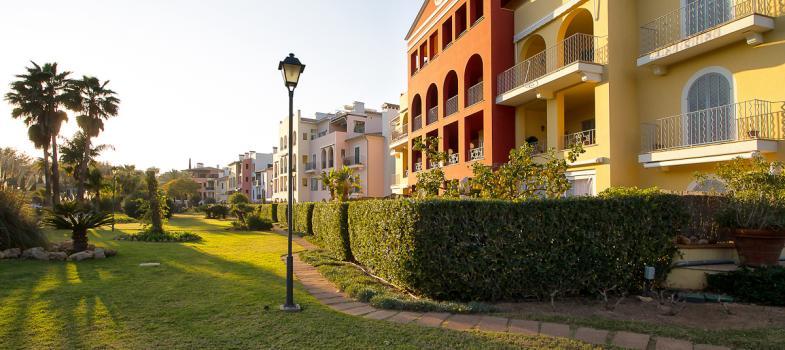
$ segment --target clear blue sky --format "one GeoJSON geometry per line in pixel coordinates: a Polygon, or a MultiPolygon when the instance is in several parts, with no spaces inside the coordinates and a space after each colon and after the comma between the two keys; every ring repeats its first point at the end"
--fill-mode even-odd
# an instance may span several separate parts
{"type": "MultiPolygon", "coordinates": [[[[398,103],[399,96],[405,87],[405,44],[403,38],[419,8],[422,0],[303,0],[291,1],[247,0],[112,0],[36,0],[32,1],[1,1],[0,6],[0,33],[2,48],[0,55],[0,93],[5,94],[14,75],[21,73],[31,59],[39,63],[55,61],[78,76],[85,74],[111,80],[110,84],[122,100],[120,115],[107,123],[107,131],[96,141],[115,145],[116,151],[106,153],[101,159],[114,163],[166,169],[187,167],[188,158],[211,165],[224,165],[244,151],[270,152],[276,138],[278,121],[286,116],[288,105],[277,62],[293,51],[307,66],[296,93],[295,106],[307,114],[319,111],[328,112],[354,100],[365,101],[370,108],[377,108],[384,102],[398,103]]],[[[40,158],[40,153],[29,144],[22,121],[10,119],[11,106],[0,100],[0,147],[14,147],[40,158]]],[[[73,120],[62,131],[68,137],[77,129],[73,120]]]]}

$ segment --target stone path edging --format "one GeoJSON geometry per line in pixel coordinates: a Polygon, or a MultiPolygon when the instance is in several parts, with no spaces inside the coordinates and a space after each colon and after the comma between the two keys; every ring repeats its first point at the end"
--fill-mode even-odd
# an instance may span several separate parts
{"type": "MultiPolygon", "coordinates": [[[[621,331],[615,332],[584,327],[573,327],[569,325],[474,314],[459,314],[432,312],[418,312],[378,309],[366,303],[358,302],[339,291],[337,287],[319,273],[317,268],[300,260],[299,255],[294,255],[294,274],[306,290],[323,304],[336,311],[349,315],[404,324],[412,323],[427,327],[433,327],[465,331],[471,330],[569,338],[596,345],[611,345],[623,348],[639,350],[730,350],[730,348],[703,344],[696,344],[682,340],[621,331]]],[[[307,250],[319,249],[318,247],[299,236],[294,236],[292,240],[307,250]]],[[[279,229],[273,229],[274,233],[286,235],[286,232],[279,229]]]]}

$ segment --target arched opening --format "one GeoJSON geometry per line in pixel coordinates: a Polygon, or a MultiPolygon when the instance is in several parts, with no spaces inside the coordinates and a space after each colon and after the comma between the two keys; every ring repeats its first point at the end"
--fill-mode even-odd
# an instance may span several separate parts
{"type": "Polygon", "coordinates": [[[484,14],[483,4],[483,0],[472,0],[470,4],[470,23],[472,26],[482,18],[483,18],[484,14]]]}
{"type": "Polygon", "coordinates": [[[561,52],[562,56],[560,61],[564,66],[579,61],[594,61],[595,40],[594,39],[594,21],[590,12],[585,9],[579,9],[569,15],[565,20],[560,32],[559,36],[562,47],[561,52]]]}
{"type": "Polygon", "coordinates": [[[452,115],[458,111],[458,77],[456,71],[450,71],[445,79],[443,89],[444,103],[443,101],[444,109],[444,116],[446,117],[452,115]]]}
{"type": "Polygon", "coordinates": [[[467,107],[483,101],[483,62],[481,56],[476,54],[469,59],[464,74],[464,79],[465,99],[467,107]]]}
{"type": "Polygon", "coordinates": [[[293,136],[292,141],[293,145],[296,145],[297,143],[297,132],[295,131],[294,130],[292,134],[293,136]]]}
{"type": "Polygon", "coordinates": [[[329,147],[327,151],[329,153],[327,154],[328,160],[328,164],[329,168],[333,168],[334,166],[334,151],[333,147],[329,147]]]}
{"type": "Polygon", "coordinates": [[[321,151],[321,168],[324,169],[326,168],[326,162],[327,158],[326,151],[327,150],[323,149],[321,151]]]}
{"type": "Polygon", "coordinates": [[[411,108],[411,112],[413,116],[411,130],[414,131],[418,130],[422,128],[422,103],[421,98],[419,94],[418,94],[413,97],[411,108]]]}
{"type": "Polygon", "coordinates": [[[683,108],[685,113],[682,123],[687,129],[686,141],[688,145],[710,143],[730,140],[735,138],[736,129],[735,116],[736,109],[733,101],[731,77],[729,72],[719,69],[711,69],[697,73],[688,85],[683,108]]]}
{"type": "Polygon", "coordinates": [[[426,125],[430,124],[438,120],[438,89],[436,84],[431,84],[427,90],[426,101],[426,110],[427,116],[426,125]]]}
{"type": "Polygon", "coordinates": [[[522,78],[524,83],[538,78],[544,75],[547,70],[547,59],[546,44],[544,38],[539,35],[534,35],[526,41],[521,50],[519,58],[520,62],[524,62],[523,72],[526,75],[522,78]]]}

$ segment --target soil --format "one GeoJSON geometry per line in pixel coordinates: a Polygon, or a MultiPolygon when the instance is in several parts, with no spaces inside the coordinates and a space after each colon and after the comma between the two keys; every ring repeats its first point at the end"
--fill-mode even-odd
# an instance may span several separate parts
{"type": "MultiPolygon", "coordinates": [[[[576,299],[557,301],[555,311],[549,302],[500,303],[496,305],[502,312],[520,316],[524,318],[528,315],[543,315],[588,318],[602,318],[623,321],[637,321],[660,325],[683,326],[708,330],[737,329],[749,329],[778,326],[785,327],[785,308],[731,303],[723,305],[718,303],[695,303],[679,304],[678,308],[685,307],[674,316],[667,315],[667,310],[656,300],[649,302],[644,302],[634,297],[627,297],[613,311],[607,310],[602,302],[582,299],[576,299]]],[[[613,299],[609,304],[614,304],[617,299],[613,299]]]]}

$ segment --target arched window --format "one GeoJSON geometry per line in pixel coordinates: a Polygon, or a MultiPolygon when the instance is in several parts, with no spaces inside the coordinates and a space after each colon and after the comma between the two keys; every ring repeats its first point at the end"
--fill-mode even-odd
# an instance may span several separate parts
{"type": "Polygon", "coordinates": [[[483,101],[483,61],[480,55],[475,54],[468,60],[464,75],[464,86],[465,104],[467,107],[483,101]]]}
{"type": "Polygon", "coordinates": [[[686,140],[689,145],[718,142],[733,139],[735,135],[735,107],[733,103],[732,86],[730,73],[725,70],[715,68],[699,72],[688,84],[683,108],[685,112],[683,123],[686,127],[686,140]]]}
{"type": "Polygon", "coordinates": [[[412,131],[419,130],[422,126],[422,100],[419,94],[415,95],[411,105],[411,110],[413,117],[412,125],[411,127],[412,131]]]}

